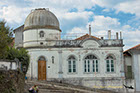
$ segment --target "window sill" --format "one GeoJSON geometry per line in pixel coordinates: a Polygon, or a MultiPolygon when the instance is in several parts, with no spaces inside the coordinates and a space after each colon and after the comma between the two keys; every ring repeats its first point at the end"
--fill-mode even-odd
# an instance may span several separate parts
{"type": "Polygon", "coordinates": [[[77,72],[69,72],[66,74],[73,75],[77,74],[77,72]]]}
{"type": "Polygon", "coordinates": [[[99,74],[99,72],[98,72],[84,72],[84,74],[96,74],[94,73],[99,74]]]}
{"type": "Polygon", "coordinates": [[[106,72],[106,74],[115,74],[117,72],[106,72]]]}

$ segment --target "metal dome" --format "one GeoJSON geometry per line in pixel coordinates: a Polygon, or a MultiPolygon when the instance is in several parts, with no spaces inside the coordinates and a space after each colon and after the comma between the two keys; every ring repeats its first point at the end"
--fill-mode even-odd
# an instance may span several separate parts
{"type": "Polygon", "coordinates": [[[29,14],[26,19],[24,25],[24,30],[33,29],[43,28],[56,29],[61,31],[59,27],[59,22],[57,18],[53,13],[48,10],[44,8],[38,8],[40,9],[36,9],[29,14]]]}

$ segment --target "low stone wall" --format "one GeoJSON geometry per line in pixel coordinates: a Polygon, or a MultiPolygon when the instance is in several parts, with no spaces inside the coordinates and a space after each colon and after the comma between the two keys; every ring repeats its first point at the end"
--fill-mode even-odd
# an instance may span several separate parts
{"type": "Polygon", "coordinates": [[[87,87],[96,89],[100,89],[109,90],[117,92],[122,93],[126,92],[125,87],[122,85],[125,84],[125,79],[117,77],[115,78],[116,77],[112,78],[107,77],[109,78],[100,77],[99,79],[99,77],[97,78],[93,77],[95,78],[72,78],[60,79],[62,80],[58,79],[46,79],[49,81],[53,81],[65,83],[76,85],[79,85],[87,87]]]}
{"type": "Polygon", "coordinates": [[[24,78],[24,74],[23,73],[19,71],[15,71],[11,70],[7,71],[2,70],[1,72],[0,70],[0,93],[24,93],[24,83],[25,85],[24,78]]]}
{"type": "Polygon", "coordinates": [[[135,83],[134,79],[127,79],[125,80],[125,84],[127,87],[131,87],[131,85],[134,89],[129,88],[125,88],[126,92],[129,93],[134,93],[135,89],[135,83]]]}

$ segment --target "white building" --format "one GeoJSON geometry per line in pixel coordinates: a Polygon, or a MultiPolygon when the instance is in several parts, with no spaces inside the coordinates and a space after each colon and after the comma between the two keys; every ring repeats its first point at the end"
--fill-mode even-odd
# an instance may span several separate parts
{"type": "Polygon", "coordinates": [[[137,45],[125,51],[124,52],[124,59],[125,65],[126,79],[130,79],[129,80],[125,80],[128,81],[130,82],[126,85],[133,85],[135,88],[135,93],[140,93],[140,44],[138,45],[137,45]]]}
{"type": "Polygon", "coordinates": [[[72,40],[62,40],[61,37],[61,31],[59,26],[59,22],[57,18],[52,12],[48,10],[43,8],[44,9],[36,9],[29,14],[25,21],[24,25],[14,30],[15,32],[15,47],[18,48],[22,47],[27,49],[29,51],[30,57],[30,65],[27,73],[27,77],[30,78],[38,80],[49,80],[47,81],[55,80],[68,83],[77,84],[94,88],[99,88],[118,89],[118,91],[122,89],[123,89],[124,72],[123,57],[123,42],[120,34],[120,40],[118,37],[118,32],[116,35],[117,39],[111,39],[111,32],[110,30],[108,35],[109,39],[98,38],[87,34],[76,39],[72,40]]]}

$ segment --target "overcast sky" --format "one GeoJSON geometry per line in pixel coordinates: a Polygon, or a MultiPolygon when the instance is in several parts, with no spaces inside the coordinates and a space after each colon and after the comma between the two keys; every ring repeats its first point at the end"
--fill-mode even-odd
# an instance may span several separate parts
{"type": "Polygon", "coordinates": [[[122,31],[125,46],[124,49],[125,50],[135,45],[140,44],[140,0],[0,0],[0,20],[6,19],[8,25],[13,28],[16,28],[21,25],[24,24],[25,19],[31,11],[32,9],[39,8],[49,8],[49,10],[53,12],[57,17],[60,23],[60,27],[62,31],[62,33],[88,33],[88,25],[91,24],[92,30],[92,35],[96,36],[101,35],[107,35],[107,31],[110,29],[112,30],[112,34],[122,31]]]}

